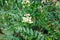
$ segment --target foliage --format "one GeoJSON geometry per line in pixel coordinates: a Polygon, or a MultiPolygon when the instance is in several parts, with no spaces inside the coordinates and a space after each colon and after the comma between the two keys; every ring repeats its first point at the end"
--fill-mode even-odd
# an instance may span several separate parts
{"type": "Polygon", "coordinates": [[[60,1],[55,2],[57,3],[52,2],[52,0],[47,1],[43,3],[42,0],[0,0],[0,40],[60,40],[60,1]]]}

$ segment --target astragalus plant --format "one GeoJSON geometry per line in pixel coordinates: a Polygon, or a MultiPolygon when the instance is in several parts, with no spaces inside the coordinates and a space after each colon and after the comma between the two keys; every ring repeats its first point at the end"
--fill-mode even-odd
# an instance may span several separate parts
{"type": "Polygon", "coordinates": [[[58,0],[0,0],[0,40],[60,40],[60,1],[58,0]]]}

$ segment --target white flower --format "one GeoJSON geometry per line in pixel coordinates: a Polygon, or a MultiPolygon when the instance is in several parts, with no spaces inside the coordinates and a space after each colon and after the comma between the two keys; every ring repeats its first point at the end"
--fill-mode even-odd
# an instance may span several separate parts
{"type": "Polygon", "coordinates": [[[30,14],[24,14],[24,16],[30,16],[30,14]]]}
{"type": "Polygon", "coordinates": [[[23,21],[21,22],[28,22],[28,18],[24,17],[22,17],[23,21]]]}
{"type": "Polygon", "coordinates": [[[24,0],[22,1],[23,7],[24,8],[26,7],[24,6],[26,3],[28,8],[30,5],[30,1],[28,0],[24,0]]]}
{"type": "Polygon", "coordinates": [[[29,23],[33,23],[33,21],[31,20],[29,20],[29,23]]]}
{"type": "Polygon", "coordinates": [[[22,4],[26,4],[31,2],[28,0],[23,0],[22,3],[22,4]]]}
{"type": "Polygon", "coordinates": [[[31,15],[29,14],[25,14],[24,16],[26,17],[22,17],[23,21],[21,22],[33,23],[32,19],[31,21],[32,17],[28,17],[31,15]]]}

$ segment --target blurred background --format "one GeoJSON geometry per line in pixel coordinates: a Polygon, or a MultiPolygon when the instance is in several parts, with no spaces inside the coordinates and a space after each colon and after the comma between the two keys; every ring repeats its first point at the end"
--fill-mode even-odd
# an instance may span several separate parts
{"type": "Polygon", "coordinates": [[[60,0],[0,0],[0,40],[60,40],[60,0]]]}

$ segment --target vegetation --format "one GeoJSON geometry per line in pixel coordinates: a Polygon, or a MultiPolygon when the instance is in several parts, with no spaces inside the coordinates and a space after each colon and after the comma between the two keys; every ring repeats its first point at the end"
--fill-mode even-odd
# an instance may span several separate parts
{"type": "Polygon", "coordinates": [[[0,0],[0,40],[60,40],[60,0],[57,1],[57,0],[56,1],[52,0],[44,0],[46,1],[42,0],[0,0]]]}

